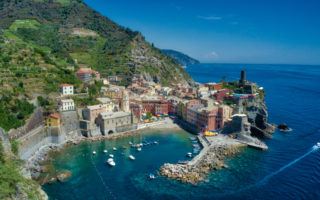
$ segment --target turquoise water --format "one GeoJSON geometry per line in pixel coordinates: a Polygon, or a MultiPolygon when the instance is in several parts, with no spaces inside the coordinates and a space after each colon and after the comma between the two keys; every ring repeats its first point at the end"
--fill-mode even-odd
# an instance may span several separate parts
{"type": "MultiPolygon", "coordinates": [[[[127,145],[131,139],[127,138],[114,141],[107,141],[92,143],[85,143],[78,146],[71,146],[55,158],[54,165],[59,169],[70,169],[73,173],[72,179],[64,183],[57,183],[43,186],[51,199],[320,199],[320,150],[311,151],[313,145],[320,140],[320,125],[319,121],[320,111],[320,66],[271,65],[246,65],[248,79],[256,82],[265,88],[270,121],[274,123],[286,122],[294,130],[289,133],[275,132],[273,139],[264,141],[269,145],[269,151],[259,151],[252,149],[248,149],[234,157],[227,160],[229,168],[211,173],[207,180],[196,187],[161,177],[149,182],[147,175],[151,172],[155,172],[164,162],[175,162],[186,159],[185,154],[193,149],[188,133],[169,131],[144,134],[142,138],[137,137],[133,138],[138,141],[143,140],[159,140],[160,144],[149,146],[138,152],[127,149],[122,150],[120,146],[127,145]],[[120,149],[115,153],[116,167],[110,168],[105,164],[106,156],[102,152],[105,147],[110,151],[114,145],[120,149]],[[136,156],[136,161],[128,161],[129,151],[136,156]],[[91,153],[94,149],[98,152],[96,156],[92,157],[91,153]],[[94,163],[100,175],[95,171],[94,163]],[[123,151],[127,156],[122,155],[123,151]]],[[[238,79],[240,71],[245,65],[226,64],[203,64],[187,67],[188,71],[196,81],[203,82],[219,81],[223,77],[229,80],[238,79]]]]}

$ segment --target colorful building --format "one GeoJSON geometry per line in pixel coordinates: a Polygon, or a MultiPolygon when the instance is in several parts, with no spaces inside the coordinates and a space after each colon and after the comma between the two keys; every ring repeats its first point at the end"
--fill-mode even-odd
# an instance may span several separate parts
{"type": "Polygon", "coordinates": [[[46,126],[49,127],[59,127],[61,123],[61,117],[59,113],[53,113],[49,115],[46,119],[46,126]]]}

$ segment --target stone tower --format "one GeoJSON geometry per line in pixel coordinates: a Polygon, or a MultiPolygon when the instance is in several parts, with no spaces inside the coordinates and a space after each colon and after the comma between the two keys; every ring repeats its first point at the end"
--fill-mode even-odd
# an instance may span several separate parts
{"type": "Polygon", "coordinates": [[[241,74],[239,82],[239,84],[243,86],[244,84],[245,86],[246,80],[246,74],[245,70],[241,70],[241,74]]]}
{"type": "Polygon", "coordinates": [[[121,107],[122,107],[121,109],[126,112],[130,112],[130,108],[129,95],[127,91],[125,90],[123,91],[122,100],[121,107]]]}

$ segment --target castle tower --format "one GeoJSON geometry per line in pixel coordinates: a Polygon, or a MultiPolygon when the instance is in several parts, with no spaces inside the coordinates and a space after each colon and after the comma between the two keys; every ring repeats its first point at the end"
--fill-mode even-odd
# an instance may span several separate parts
{"type": "Polygon", "coordinates": [[[241,70],[241,74],[239,82],[239,84],[243,86],[244,84],[245,86],[246,80],[246,74],[245,70],[241,70]]]}
{"type": "Polygon", "coordinates": [[[122,108],[121,109],[126,112],[130,112],[130,108],[129,95],[127,91],[125,89],[123,92],[121,106],[122,108]]]}

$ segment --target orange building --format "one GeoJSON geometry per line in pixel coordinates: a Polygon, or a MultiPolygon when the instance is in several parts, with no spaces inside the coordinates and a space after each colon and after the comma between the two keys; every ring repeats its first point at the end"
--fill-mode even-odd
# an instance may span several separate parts
{"type": "Polygon", "coordinates": [[[46,120],[46,126],[49,127],[55,127],[60,126],[61,122],[61,117],[59,113],[53,113],[49,115],[46,120]]]}

